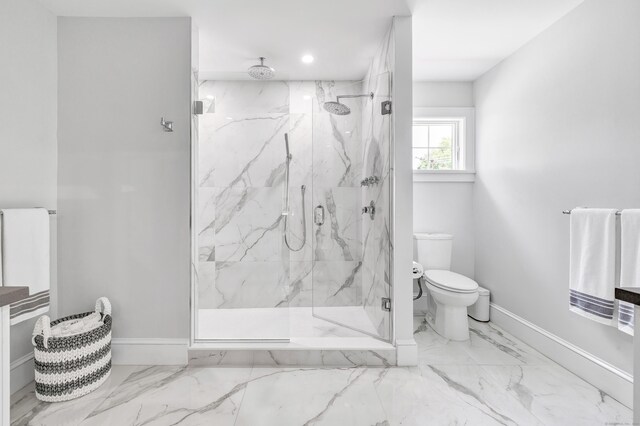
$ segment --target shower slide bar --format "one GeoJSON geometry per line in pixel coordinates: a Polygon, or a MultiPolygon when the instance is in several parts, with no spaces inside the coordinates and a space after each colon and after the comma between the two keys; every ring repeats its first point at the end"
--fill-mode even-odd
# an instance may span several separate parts
{"type": "MultiPolygon", "coordinates": [[[[568,209],[570,210],[564,210],[563,209],[562,214],[569,215],[571,214],[572,210],[573,209],[568,209]]],[[[615,212],[616,216],[620,216],[622,212],[619,210],[615,212]]]]}
{"type": "MultiPolygon", "coordinates": [[[[56,215],[57,213],[57,211],[55,210],[48,210],[48,214],[51,215],[56,215]]],[[[0,209],[0,215],[4,214],[3,213],[0,209]]]]}

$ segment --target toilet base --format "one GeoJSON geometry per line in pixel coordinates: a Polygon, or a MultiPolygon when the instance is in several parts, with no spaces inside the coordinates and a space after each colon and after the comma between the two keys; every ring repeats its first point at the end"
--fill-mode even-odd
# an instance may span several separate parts
{"type": "Polygon", "coordinates": [[[434,327],[435,331],[442,336],[448,339],[456,341],[465,341],[470,338],[469,331],[467,313],[467,306],[452,306],[438,305],[437,308],[434,327]]]}
{"type": "Polygon", "coordinates": [[[478,292],[468,293],[457,293],[451,292],[434,287],[427,282],[427,286],[429,298],[427,321],[439,335],[447,339],[455,341],[465,341],[470,338],[469,331],[467,311],[467,307],[476,302],[478,298],[478,292]]]}

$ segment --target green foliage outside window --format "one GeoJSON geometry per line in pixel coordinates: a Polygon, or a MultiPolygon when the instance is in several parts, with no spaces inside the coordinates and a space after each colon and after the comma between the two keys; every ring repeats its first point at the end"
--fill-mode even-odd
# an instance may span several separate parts
{"type": "Polygon", "coordinates": [[[442,139],[439,147],[428,149],[426,153],[415,157],[419,162],[417,166],[417,170],[449,170],[453,169],[453,161],[451,139],[447,137],[442,139]]]}

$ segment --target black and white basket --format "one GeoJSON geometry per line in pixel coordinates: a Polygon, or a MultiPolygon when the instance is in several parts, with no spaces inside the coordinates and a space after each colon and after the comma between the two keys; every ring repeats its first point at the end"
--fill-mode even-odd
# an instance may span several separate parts
{"type": "Polygon", "coordinates": [[[112,322],[110,301],[103,297],[96,301],[95,311],[101,315],[102,324],[88,331],[65,336],[57,337],[51,335],[51,327],[66,321],[83,318],[95,312],[88,312],[69,316],[50,322],[47,316],[40,317],[35,326],[32,340],[34,347],[36,396],[39,400],[49,402],[57,402],[69,400],[85,395],[99,387],[109,377],[111,370],[111,330],[112,322]]]}

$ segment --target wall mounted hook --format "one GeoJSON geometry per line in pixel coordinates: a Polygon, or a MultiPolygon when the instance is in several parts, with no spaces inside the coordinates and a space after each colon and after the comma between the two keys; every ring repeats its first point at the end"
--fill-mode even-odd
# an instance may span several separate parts
{"type": "Polygon", "coordinates": [[[164,117],[161,117],[161,121],[160,123],[162,126],[164,131],[167,132],[173,132],[173,122],[171,121],[165,121],[164,117]]]}

